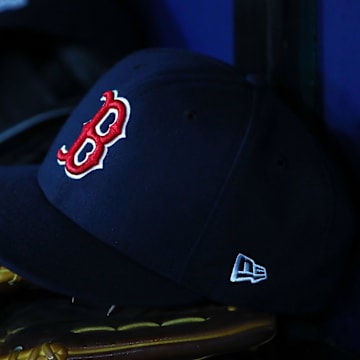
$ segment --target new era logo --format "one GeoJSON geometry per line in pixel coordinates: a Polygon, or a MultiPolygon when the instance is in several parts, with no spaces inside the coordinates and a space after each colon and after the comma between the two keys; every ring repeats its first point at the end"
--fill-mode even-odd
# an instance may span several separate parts
{"type": "Polygon", "coordinates": [[[267,279],[267,273],[265,267],[261,266],[257,264],[250,258],[240,253],[239,253],[237,257],[234,265],[232,271],[230,279],[231,282],[242,282],[249,281],[252,283],[257,283],[267,279]]]}

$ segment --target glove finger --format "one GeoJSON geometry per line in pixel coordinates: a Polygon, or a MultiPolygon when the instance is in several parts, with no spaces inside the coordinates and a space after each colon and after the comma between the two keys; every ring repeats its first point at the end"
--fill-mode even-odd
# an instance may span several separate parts
{"type": "Polygon", "coordinates": [[[229,354],[251,349],[270,341],[276,334],[276,319],[273,315],[248,312],[232,307],[209,305],[189,308],[173,309],[117,309],[109,316],[101,309],[78,307],[68,301],[55,301],[49,303],[39,302],[28,306],[26,310],[13,313],[10,321],[2,331],[6,334],[0,349],[0,360],[21,359],[31,359],[41,357],[60,359],[113,359],[125,356],[129,359],[192,359],[217,355],[229,354]],[[32,320],[26,324],[26,314],[30,314],[32,320]]]}

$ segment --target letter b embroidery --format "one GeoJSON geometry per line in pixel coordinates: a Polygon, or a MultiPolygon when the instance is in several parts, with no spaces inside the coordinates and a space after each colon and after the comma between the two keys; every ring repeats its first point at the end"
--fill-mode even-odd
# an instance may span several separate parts
{"type": "Polygon", "coordinates": [[[117,90],[109,91],[105,91],[101,99],[104,103],[103,105],[90,121],[83,124],[82,131],[68,151],[64,145],[58,150],[57,157],[58,163],[64,166],[66,174],[71,178],[76,179],[80,179],[89,173],[94,170],[103,168],[103,161],[106,156],[109,147],[122,138],[127,137],[125,132],[130,113],[130,105],[126,99],[117,97],[117,90]],[[109,125],[105,123],[112,120],[109,125]]]}

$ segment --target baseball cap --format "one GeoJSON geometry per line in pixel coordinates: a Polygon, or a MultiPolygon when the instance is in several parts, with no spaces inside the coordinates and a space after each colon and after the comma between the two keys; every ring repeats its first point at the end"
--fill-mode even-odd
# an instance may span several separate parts
{"type": "Polygon", "coordinates": [[[210,57],[180,49],[143,49],[123,58],[100,78],[78,104],[60,130],[41,165],[0,166],[1,195],[0,200],[0,263],[36,284],[56,292],[101,304],[163,307],[197,303],[206,300],[246,308],[283,313],[320,311],[326,307],[346,272],[346,265],[355,230],[353,208],[337,162],[298,118],[267,89],[249,81],[232,66],[210,57]]]}

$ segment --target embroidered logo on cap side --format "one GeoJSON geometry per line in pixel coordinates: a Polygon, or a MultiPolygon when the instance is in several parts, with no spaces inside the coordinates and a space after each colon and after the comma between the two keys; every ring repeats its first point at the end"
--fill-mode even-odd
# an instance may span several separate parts
{"type": "Polygon", "coordinates": [[[130,114],[130,105],[126,98],[118,97],[117,90],[103,92],[104,93],[100,100],[105,102],[103,105],[90,121],[84,123],[80,134],[68,151],[65,144],[58,150],[57,157],[58,164],[63,165],[66,173],[71,179],[80,179],[94,170],[103,168],[103,161],[107,154],[109,148],[119,140],[126,137],[126,126],[128,122],[130,114]],[[110,120],[111,124],[107,124],[110,120]]]}
{"type": "Polygon", "coordinates": [[[237,257],[234,265],[232,271],[230,279],[231,282],[242,282],[249,281],[252,283],[257,283],[267,279],[267,273],[265,267],[261,266],[257,264],[250,258],[240,253],[239,253],[237,257]]]}

